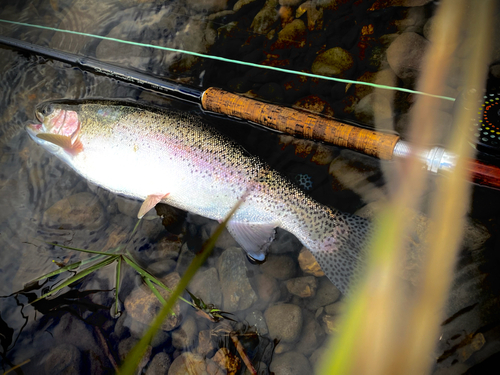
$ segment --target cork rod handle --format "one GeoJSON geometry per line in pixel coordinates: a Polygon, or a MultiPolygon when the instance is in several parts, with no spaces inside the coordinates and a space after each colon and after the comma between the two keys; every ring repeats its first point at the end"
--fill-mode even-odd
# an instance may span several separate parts
{"type": "Polygon", "coordinates": [[[261,102],[234,94],[217,88],[209,88],[202,95],[201,102],[204,109],[215,112],[245,119],[283,132],[292,135],[314,140],[324,141],[335,145],[348,148],[365,153],[369,155],[388,160],[392,159],[393,149],[399,139],[398,135],[380,133],[375,131],[356,127],[310,113],[294,109],[261,102]]]}

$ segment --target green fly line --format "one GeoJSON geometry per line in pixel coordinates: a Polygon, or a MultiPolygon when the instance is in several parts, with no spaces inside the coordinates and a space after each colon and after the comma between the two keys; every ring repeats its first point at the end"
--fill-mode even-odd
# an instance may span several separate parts
{"type": "Polygon", "coordinates": [[[455,98],[444,96],[431,94],[414,90],[360,81],[323,76],[305,72],[298,71],[248,62],[200,53],[173,48],[125,40],[82,32],[55,28],[51,27],[1,19],[1,22],[53,31],[94,38],[143,47],[150,48],[179,53],[230,63],[271,70],[292,74],[344,83],[369,86],[381,89],[392,90],[409,93],[424,95],[451,101],[455,101],[455,98]]]}

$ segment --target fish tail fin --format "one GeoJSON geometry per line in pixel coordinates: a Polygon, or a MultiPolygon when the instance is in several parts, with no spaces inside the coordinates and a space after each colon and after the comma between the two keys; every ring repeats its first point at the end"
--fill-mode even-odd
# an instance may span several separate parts
{"type": "Polygon", "coordinates": [[[342,214],[338,213],[332,213],[334,220],[333,232],[325,233],[325,235],[321,240],[316,242],[316,246],[309,248],[327,277],[343,294],[347,294],[354,284],[358,282],[363,272],[365,261],[364,247],[371,234],[370,224],[366,219],[352,215],[342,214]]]}

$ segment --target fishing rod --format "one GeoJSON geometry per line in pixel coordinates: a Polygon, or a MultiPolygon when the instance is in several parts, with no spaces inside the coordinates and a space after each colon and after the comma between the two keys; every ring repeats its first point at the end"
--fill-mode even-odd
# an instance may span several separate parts
{"type": "MultiPolygon", "coordinates": [[[[83,70],[101,74],[164,94],[201,105],[204,110],[244,119],[288,134],[347,148],[384,160],[390,160],[400,157],[408,157],[412,152],[410,144],[400,139],[398,135],[362,128],[304,111],[262,102],[216,88],[209,88],[203,91],[147,75],[133,70],[120,67],[91,58],[57,50],[8,37],[0,36],[1,44],[77,66],[83,70]]],[[[428,170],[435,173],[452,170],[456,164],[456,156],[441,147],[436,147],[419,152],[418,156],[424,161],[428,170]]],[[[469,160],[468,166],[474,182],[484,186],[500,189],[500,168],[474,160],[469,160]]],[[[486,127],[481,124],[476,131],[486,133],[486,127]]],[[[478,142],[491,140],[481,135],[478,142]]]]}

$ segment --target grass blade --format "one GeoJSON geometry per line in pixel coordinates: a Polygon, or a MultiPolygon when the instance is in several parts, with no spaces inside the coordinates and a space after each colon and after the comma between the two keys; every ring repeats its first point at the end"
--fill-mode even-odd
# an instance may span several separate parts
{"type": "Polygon", "coordinates": [[[103,261],[92,266],[87,268],[71,277],[64,282],[63,283],[47,293],[43,295],[31,303],[34,303],[53,294],[67,286],[77,281],[91,273],[105,266],[110,264],[114,261],[120,256],[114,255],[103,261]]]}
{"type": "MultiPolygon", "coordinates": [[[[141,267],[132,259],[128,256],[124,254],[123,258],[127,264],[128,264],[132,267],[146,280],[153,282],[159,286],[166,290],[170,293],[173,293],[172,289],[171,289],[162,282],[141,267]]],[[[185,302],[194,307],[194,304],[182,297],[180,297],[181,300],[185,302]]],[[[164,299],[163,301],[163,305],[165,303],[164,299]]]]}
{"type": "Polygon", "coordinates": [[[81,252],[89,253],[94,254],[104,255],[106,256],[111,254],[109,253],[114,253],[118,248],[113,251],[107,252],[105,252],[90,250],[78,248],[62,245],[55,243],[51,243],[47,242],[47,244],[59,247],[66,249],[73,250],[81,252]]]}
{"type": "Polygon", "coordinates": [[[200,266],[206,261],[218,238],[226,226],[228,221],[244,200],[244,195],[237,203],[229,213],[221,224],[217,228],[214,233],[203,246],[201,251],[197,254],[193,260],[170,297],[160,311],[146,332],[141,339],[129,353],[126,358],[119,373],[133,375],[137,366],[143,356],[147,347],[156,333],[160,328],[162,323],[168,316],[177,300],[186,288],[200,266]]]}
{"type": "Polygon", "coordinates": [[[151,280],[145,277],[144,280],[145,282],[161,303],[163,305],[167,304],[166,303],[166,301],[151,281],[151,280]]]}
{"type": "Polygon", "coordinates": [[[57,275],[61,273],[75,269],[81,266],[82,265],[82,261],[77,261],[79,262],[76,262],[60,268],[54,271],[52,271],[46,274],[32,280],[31,282],[33,282],[37,281],[57,275]]]}
{"type": "Polygon", "coordinates": [[[122,257],[120,256],[117,261],[116,271],[115,290],[115,316],[119,315],[118,314],[119,299],[118,299],[120,284],[121,275],[121,271],[122,257]]]}

